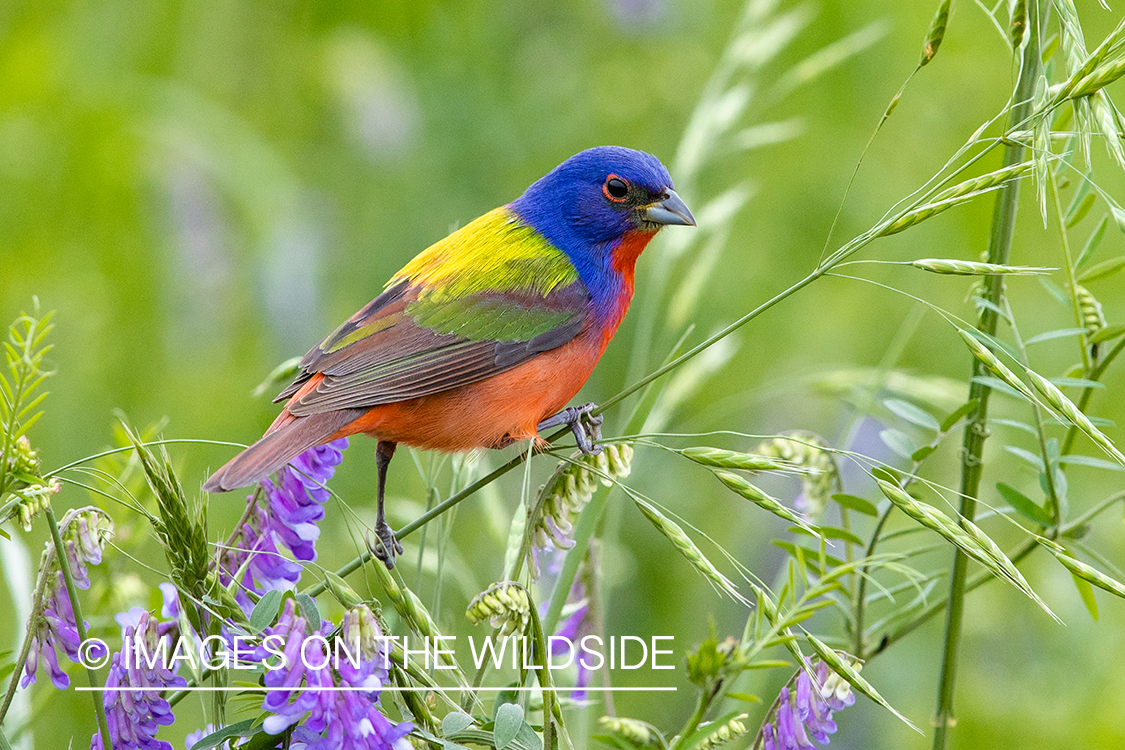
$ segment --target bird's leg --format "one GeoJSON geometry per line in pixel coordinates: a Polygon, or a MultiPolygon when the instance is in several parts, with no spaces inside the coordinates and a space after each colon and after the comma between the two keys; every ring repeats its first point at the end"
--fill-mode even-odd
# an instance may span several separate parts
{"type": "Polygon", "coordinates": [[[540,422],[537,426],[537,431],[541,431],[566,424],[574,434],[579,450],[585,455],[599,455],[604,448],[596,443],[601,440],[601,425],[604,418],[600,415],[594,415],[590,413],[597,407],[592,402],[578,407],[568,407],[554,415],[540,422]]]}
{"type": "Polygon", "coordinates": [[[393,442],[380,440],[377,445],[376,452],[377,480],[377,513],[374,531],[377,540],[368,539],[368,546],[376,557],[384,562],[388,570],[393,569],[395,556],[403,553],[403,548],[386,522],[384,509],[386,478],[389,464],[394,454],[397,444],[393,442]]]}

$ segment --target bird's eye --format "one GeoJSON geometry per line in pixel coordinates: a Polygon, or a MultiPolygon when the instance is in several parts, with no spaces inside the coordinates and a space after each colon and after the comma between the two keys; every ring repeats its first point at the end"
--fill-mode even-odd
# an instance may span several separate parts
{"type": "Polygon", "coordinates": [[[627,181],[615,175],[610,175],[603,186],[603,191],[607,198],[615,202],[619,202],[623,201],[628,197],[630,190],[630,186],[627,181]]]}

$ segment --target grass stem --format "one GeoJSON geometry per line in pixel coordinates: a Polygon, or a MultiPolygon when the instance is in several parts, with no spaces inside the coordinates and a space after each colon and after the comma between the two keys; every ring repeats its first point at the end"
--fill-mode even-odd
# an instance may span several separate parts
{"type": "MultiPolygon", "coordinates": [[[[934,750],[944,750],[953,721],[953,699],[962,624],[968,557],[959,550],[954,554],[940,674],[933,743],[934,750]]],[[[960,516],[970,521],[974,517],[983,469],[983,447],[988,434],[987,411],[991,389],[976,379],[988,374],[980,361],[974,358],[969,399],[978,399],[978,408],[965,428],[962,455],[960,516]]],[[[1009,118],[1012,125],[1024,122],[1031,115],[1034,92],[1040,66],[1039,31],[1041,20],[1039,0],[1029,2],[1031,24],[1029,41],[1023,49],[1020,70],[1009,118]]],[[[1020,190],[1019,180],[1003,184],[995,203],[987,262],[1007,265],[1012,243],[1020,190]]],[[[990,336],[996,333],[998,318],[996,310],[1003,292],[1003,276],[990,276],[985,279],[985,297],[992,305],[982,307],[978,328],[990,336]]],[[[1021,163],[1025,155],[1025,146],[1017,140],[1009,140],[1004,147],[1003,165],[1008,167],[1021,163]]]]}

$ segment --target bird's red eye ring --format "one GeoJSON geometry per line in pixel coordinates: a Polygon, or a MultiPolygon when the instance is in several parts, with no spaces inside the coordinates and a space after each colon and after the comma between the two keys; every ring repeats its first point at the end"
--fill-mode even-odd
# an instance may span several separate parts
{"type": "Polygon", "coordinates": [[[623,202],[628,198],[630,191],[630,184],[625,179],[621,178],[614,174],[610,174],[607,178],[603,186],[603,192],[608,199],[614,202],[623,202]]]}

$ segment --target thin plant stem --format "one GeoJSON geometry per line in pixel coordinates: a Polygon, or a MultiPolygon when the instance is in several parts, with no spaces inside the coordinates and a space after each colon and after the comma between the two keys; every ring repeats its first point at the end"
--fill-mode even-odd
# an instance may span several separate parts
{"type": "Polygon", "coordinates": [[[696,710],[681,730],[677,741],[672,745],[671,750],[677,750],[682,747],[687,738],[691,736],[699,726],[706,715],[707,711],[710,706],[712,696],[706,693],[702,693],[699,698],[696,710]]]}
{"type": "MultiPolygon", "coordinates": [[[[77,590],[69,565],[58,525],[51,507],[47,506],[44,512],[50,529],[60,569],[62,573],[67,593],[75,618],[76,628],[80,643],[87,641],[87,634],[77,590]]],[[[98,689],[91,692],[104,750],[113,750],[103,700],[103,695],[98,689]]],[[[100,684],[96,674],[92,668],[86,667],[90,687],[99,688],[100,684]]]]}
{"type": "MultiPolygon", "coordinates": [[[[1084,327],[1083,318],[1078,299],[1078,284],[1068,236],[1066,223],[1059,195],[1056,177],[1053,169],[1048,169],[1048,181],[1058,222],[1061,246],[1062,246],[1068,283],[1070,290],[1070,298],[1072,311],[1075,317],[1075,325],[1080,328],[1084,327]]],[[[1088,335],[1083,335],[1079,340],[1084,373],[1088,375],[1092,367],[1089,349],[1085,342],[1088,335]]]]}
{"type": "MultiPolygon", "coordinates": [[[[396,537],[401,539],[416,531],[430,521],[474,494],[482,488],[523,463],[528,455],[522,452],[498,468],[432,508],[396,532],[396,537]]],[[[372,559],[372,552],[366,550],[334,573],[341,577],[345,577],[360,568],[372,559]]],[[[304,592],[314,597],[324,592],[328,588],[325,581],[312,586],[304,592]]],[[[566,434],[568,430],[564,428],[547,438],[548,442],[555,440],[566,434]]]]}
{"type": "MultiPolygon", "coordinates": [[[[944,750],[953,721],[953,700],[962,624],[968,557],[957,549],[953,561],[936,710],[933,750],[944,750]]],[[[978,399],[978,408],[965,428],[962,457],[960,517],[969,520],[974,517],[983,468],[982,460],[983,448],[987,435],[987,410],[991,389],[976,379],[987,374],[981,361],[974,358],[969,399],[978,399]]],[[[1030,39],[1024,50],[1010,116],[1011,124],[1022,122],[1030,116],[1040,62],[1039,41],[1040,12],[1038,0],[1029,3],[1030,39]]],[[[987,262],[1006,265],[1010,254],[1019,199],[1019,181],[1011,181],[1002,186],[995,202],[987,262]]],[[[1002,276],[990,276],[985,279],[985,297],[992,305],[982,307],[978,329],[990,336],[995,334],[998,320],[996,309],[1002,295],[1004,282],[1002,276]]],[[[1025,146],[1017,140],[1010,140],[1005,144],[1003,162],[1005,168],[1024,161],[1025,146]]]]}
{"type": "MultiPolygon", "coordinates": [[[[18,683],[26,666],[26,661],[29,655],[32,641],[31,634],[29,630],[25,635],[19,658],[14,663],[16,667],[13,671],[12,676],[7,688],[0,710],[0,726],[6,716],[18,687],[18,683]]],[[[41,573],[36,588],[33,601],[37,603],[41,600],[49,577],[41,573]]],[[[33,618],[38,610],[37,606],[32,613],[33,618]]]]}
{"type": "MultiPolygon", "coordinates": [[[[856,658],[862,661],[865,657],[864,620],[866,608],[867,565],[862,565],[859,570],[860,574],[854,607],[855,633],[854,651],[856,658]]],[[[889,502],[880,514],[865,552],[864,559],[870,559],[874,553],[882,531],[895,506],[889,502]]]]}

